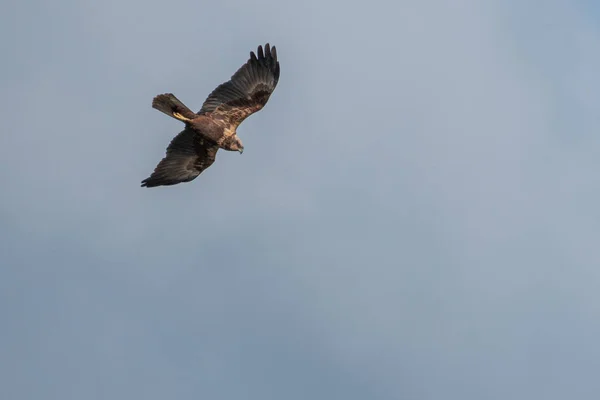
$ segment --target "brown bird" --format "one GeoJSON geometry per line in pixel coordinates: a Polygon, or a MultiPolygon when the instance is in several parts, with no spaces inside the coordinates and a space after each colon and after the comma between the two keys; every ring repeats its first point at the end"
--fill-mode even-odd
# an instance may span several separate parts
{"type": "Polygon", "coordinates": [[[159,162],[151,176],[141,182],[141,187],[150,187],[172,185],[193,180],[214,163],[218,149],[243,152],[244,147],[235,130],[246,118],[264,107],[278,83],[280,69],[275,46],[271,47],[267,42],[264,49],[259,45],[257,55],[251,51],[249,60],[237,70],[230,80],[220,85],[208,96],[199,112],[194,113],[171,93],[157,95],[153,100],[152,107],[168,115],[185,123],[185,128],[172,140],[167,148],[165,157],[159,162]]]}

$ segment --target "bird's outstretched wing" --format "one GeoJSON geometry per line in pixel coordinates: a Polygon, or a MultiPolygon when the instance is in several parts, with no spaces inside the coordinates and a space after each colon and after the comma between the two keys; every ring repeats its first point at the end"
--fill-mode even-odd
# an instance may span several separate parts
{"type": "Polygon", "coordinates": [[[141,187],[149,187],[173,185],[180,183],[192,181],[214,162],[219,148],[217,144],[195,133],[191,130],[186,128],[173,139],[167,148],[166,155],[158,164],[150,177],[142,181],[141,187]]]}
{"type": "Polygon", "coordinates": [[[232,125],[234,129],[246,118],[264,107],[275,88],[279,79],[280,69],[275,46],[271,47],[267,42],[263,51],[262,45],[258,47],[257,55],[251,51],[249,60],[237,70],[230,80],[218,86],[207,98],[198,114],[206,114],[216,119],[220,119],[232,125]]]}

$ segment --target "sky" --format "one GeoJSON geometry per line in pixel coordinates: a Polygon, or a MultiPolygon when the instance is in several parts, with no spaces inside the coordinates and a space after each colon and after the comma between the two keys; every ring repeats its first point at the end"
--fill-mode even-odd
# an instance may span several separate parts
{"type": "Polygon", "coordinates": [[[1,67],[0,126],[0,398],[13,400],[54,399],[361,399],[592,399],[599,392],[600,346],[600,210],[600,112],[600,10],[593,1],[448,1],[435,0],[288,2],[271,0],[202,2],[182,0],[33,1],[5,3],[0,26],[1,67]],[[182,129],[181,123],[151,108],[153,96],[169,91],[197,111],[209,92],[232,75],[258,44],[277,45],[282,77],[266,108],[246,120],[237,131],[245,146],[244,154],[219,152],[215,163],[191,183],[151,189],[139,187],[163,156],[169,141],[182,129]]]}

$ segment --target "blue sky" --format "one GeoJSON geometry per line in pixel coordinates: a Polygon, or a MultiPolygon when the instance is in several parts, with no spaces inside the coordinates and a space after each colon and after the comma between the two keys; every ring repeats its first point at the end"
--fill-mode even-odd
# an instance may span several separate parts
{"type": "Polygon", "coordinates": [[[600,36],[597,7],[592,2],[472,1],[327,2],[227,1],[204,4],[193,1],[9,2],[0,29],[3,52],[0,149],[2,192],[0,199],[0,397],[10,399],[386,399],[587,399],[599,392],[600,282],[600,185],[599,172],[600,36]],[[266,107],[239,127],[245,154],[220,152],[214,165],[192,183],[157,189],[139,188],[182,125],[149,107],[154,94],[172,92],[196,111],[213,87],[228,79],[257,45],[276,44],[281,65],[280,84],[266,107]]]}

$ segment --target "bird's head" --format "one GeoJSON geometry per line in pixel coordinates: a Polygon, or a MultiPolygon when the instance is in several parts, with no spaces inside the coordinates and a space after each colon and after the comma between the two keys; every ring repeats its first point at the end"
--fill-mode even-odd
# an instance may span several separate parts
{"type": "Polygon", "coordinates": [[[239,151],[240,155],[241,153],[242,155],[244,148],[242,141],[237,137],[236,136],[232,144],[231,149],[235,151],[239,151]]]}

